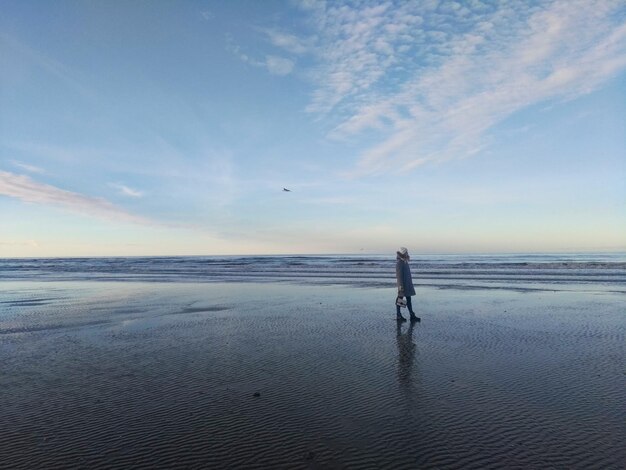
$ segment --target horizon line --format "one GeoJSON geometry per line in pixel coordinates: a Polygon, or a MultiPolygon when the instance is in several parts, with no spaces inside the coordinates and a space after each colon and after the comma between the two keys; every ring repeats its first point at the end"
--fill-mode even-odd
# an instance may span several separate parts
{"type": "MultiPolygon", "coordinates": [[[[280,253],[234,254],[205,254],[183,255],[179,254],[173,255],[164,254],[154,255],[94,255],[80,256],[76,255],[60,256],[0,256],[0,260],[27,259],[88,259],[99,258],[103,259],[110,258],[174,258],[227,257],[316,257],[343,256],[392,256],[396,253],[388,252],[370,252],[366,253],[360,252],[338,252],[334,253],[280,253]]],[[[622,248],[615,250],[575,250],[553,251],[512,251],[490,252],[417,252],[411,255],[413,259],[418,256],[500,256],[507,255],[511,256],[518,255],[580,255],[619,254],[626,255],[626,248],[622,248]]]]}

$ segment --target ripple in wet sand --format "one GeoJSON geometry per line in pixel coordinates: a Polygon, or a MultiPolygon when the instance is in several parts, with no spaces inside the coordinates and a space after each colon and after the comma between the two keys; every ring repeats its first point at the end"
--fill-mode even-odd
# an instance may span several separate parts
{"type": "Polygon", "coordinates": [[[0,333],[0,350],[3,360],[0,394],[2,468],[601,468],[620,468],[625,459],[624,349],[623,296],[609,294],[484,292],[417,289],[422,323],[398,325],[393,320],[393,292],[384,289],[350,290],[331,286],[235,285],[138,285],[119,293],[111,286],[89,287],[89,295],[54,300],[50,306],[1,307],[0,333]],[[61,327],[42,329],[45,320],[61,327]],[[231,303],[245,291],[245,300],[231,303]]]}

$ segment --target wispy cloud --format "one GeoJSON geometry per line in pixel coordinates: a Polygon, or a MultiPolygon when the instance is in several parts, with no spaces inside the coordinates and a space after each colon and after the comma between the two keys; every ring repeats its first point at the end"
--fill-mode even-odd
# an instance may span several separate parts
{"type": "Polygon", "coordinates": [[[228,50],[244,62],[255,67],[265,68],[270,73],[273,75],[282,76],[290,74],[293,70],[295,63],[293,60],[281,56],[273,55],[267,55],[262,59],[255,58],[244,52],[240,46],[234,43],[232,38],[227,36],[228,46],[228,50]]]}
{"type": "Polygon", "coordinates": [[[313,38],[301,38],[295,35],[272,29],[261,29],[262,32],[266,34],[271,44],[277,47],[285,50],[293,54],[298,54],[296,55],[304,54],[311,51],[313,44],[313,38]]]}
{"type": "Polygon", "coordinates": [[[487,145],[489,130],[509,115],[536,103],[574,98],[594,90],[626,67],[626,5],[620,0],[555,0],[547,2],[501,2],[496,5],[478,0],[460,3],[451,1],[331,3],[306,0],[300,6],[309,12],[318,40],[316,54],[319,61],[315,81],[317,85],[307,110],[337,120],[330,136],[337,138],[348,138],[375,129],[381,140],[361,155],[357,174],[377,173],[391,168],[408,169],[429,161],[464,157],[480,151],[487,145]]]}
{"type": "Polygon", "coordinates": [[[21,169],[32,173],[36,173],[40,174],[45,173],[45,170],[39,167],[21,162],[16,160],[11,160],[11,163],[15,166],[21,169]]]}
{"type": "Polygon", "coordinates": [[[0,171],[0,194],[19,199],[25,202],[56,206],[83,215],[101,218],[114,221],[153,225],[154,223],[148,219],[132,214],[102,198],[96,198],[73,192],[64,190],[54,186],[41,183],[33,180],[29,176],[0,171]]]}
{"type": "Polygon", "coordinates": [[[270,73],[276,75],[282,76],[287,75],[292,72],[294,66],[294,62],[288,59],[282,57],[270,55],[266,57],[265,65],[270,73]]]}
{"type": "Polygon", "coordinates": [[[109,183],[109,187],[110,186],[118,190],[120,194],[127,196],[134,197],[136,198],[143,197],[144,193],[143,192],[129,187],[123,184],[117,183],[109,183]]]}

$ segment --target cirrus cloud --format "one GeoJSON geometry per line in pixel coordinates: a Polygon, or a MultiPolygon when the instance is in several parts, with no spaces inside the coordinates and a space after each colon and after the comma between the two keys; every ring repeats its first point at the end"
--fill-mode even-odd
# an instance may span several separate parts
{"type": "Polygon", "coordinates": [[[476,0],[461,3],[452,1],[326,2],[308,0],[299,4],[308,13],[317,43],[314,51],[318,64],[314,72],[315,89],[306,111],[325,117],[333,123],[329,136],[336,139],[351,139],[375,129],[380,140],[360,154],[356,175],[379,173],[388,168],[409,169],[427,162],[468,156],[480,151],[487,145],[490,129],[510,115],[536,103],[571,99],[594,90],[626,68],[626,4],[618,0],[556,0],[540,2],[500,2],[496,4],[476,0]]]}
{"type": "Polygon", "coordinates": [[[29,164],[19,161],[15,160],[11,160],[11,163],[15,166],[22,169],[23,170],[33,173],[45,173],[45,170],[37,166],[29,164]]]}
{"type": "Polygon", "coordinates": [[[117,183],[109,183],[109,187],[110,186],[118,190],[121,195],[127,196],[136,198],[143,197],[144,193],[143,192],[136,189],[131,188],[123,184],[117,183]]]}
{"type": "Polygon", "coordinates": [[[154,225],[152,221],[146,218],[132,214],[102,198],[93,197],[65,190],[48,184],[40,183],[25,175],[20,175],[0,170],[0,194],[21,200],[25,202],[55,206],[79,214],[109,220],[139,224],[154,225]]]}
{"type": "Polygon", "coordinates": [[[277,56],[270,55],[266,57],[265,65],[271,74],[280,76],[287,75],[292,72],[294,66],[294,62],[289,59],[277,56]]]}

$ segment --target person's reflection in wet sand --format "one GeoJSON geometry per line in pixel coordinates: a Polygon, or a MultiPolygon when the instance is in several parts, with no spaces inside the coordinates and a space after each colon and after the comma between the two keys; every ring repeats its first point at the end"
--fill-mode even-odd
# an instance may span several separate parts
{"type": "Polygon", "coordinates": [[[402,322],[397,322],[396,338],[398,350],[398,380],[401,390],[408,395],[414,395],[414,385],[412,376],[415,366],[415,359],[417,351],[417,347],[413,340],[413,333],[415,322],[410,322],[407,326],[406,332],[402,333],[402,322]]]}

